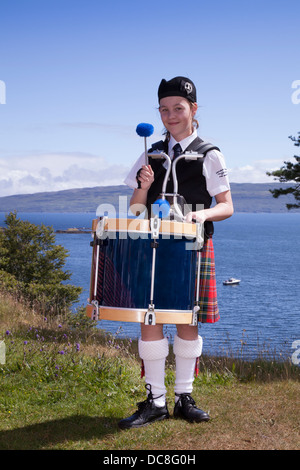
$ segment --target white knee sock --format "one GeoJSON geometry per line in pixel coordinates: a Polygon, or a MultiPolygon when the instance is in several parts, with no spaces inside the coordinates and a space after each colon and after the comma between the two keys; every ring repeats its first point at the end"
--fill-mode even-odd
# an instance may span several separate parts
{"type": "MultiPolygon", "coordinates": [[[[174,390],[177,395],[184,393],[191,393],[193,388],[194,375],[195,371],[196,359],[201,355],[202,351],[202,340],[201,336],[198,336],[198,339],[189,341],[190,340],[184,340],[180,338],[176,335],[174,339],[173,352],[174,350],[176,365],[176,373],[175,386],[174,390]]],[[[177,398],[175,394],[175,401],[178,401],[178,396],[177,398]]]]}
{"type": "Polygon", "coordinates": [[[145,379],[146,383],[151,385],[151,391],[153,395],[155,406],[165,406],[165,400],[166,391],[165,382],[165,361],[169,351],[168,342],[168,338],[163,338],[162,340],[152,341],[145,341],[139,340],[138,345],[139,354],[144,363],[145,375],[145,379]]]}

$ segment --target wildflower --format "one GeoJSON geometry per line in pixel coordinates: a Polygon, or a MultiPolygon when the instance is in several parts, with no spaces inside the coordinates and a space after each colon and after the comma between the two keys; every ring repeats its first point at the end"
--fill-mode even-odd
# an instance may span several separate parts
{"type": "Polygon", "coordinates": [[[60,324],[59,323],[58,328],[62,328],[62,325],[60,324]]]}
{"type": "Polygon", "coordinates": [[[9,330],[6,330],[6,334],[7,336],[11,334],[9,330]]]}
{"type": "Polygon", "coordinates": [[[78,352],[80,349],[80,344],[78,343],[76,343],[76,351],[78,352]]]}
{"type": "Polygon", "coordinates": [[[66,351],[62,350],[57,353],[63,355],[66,353],[64,352],[66,351]]]}
{"type": "Polygon", "coordinates": [[[24,341],[24,345],[27,345],[28,343],[28,341],[24,341]]]}

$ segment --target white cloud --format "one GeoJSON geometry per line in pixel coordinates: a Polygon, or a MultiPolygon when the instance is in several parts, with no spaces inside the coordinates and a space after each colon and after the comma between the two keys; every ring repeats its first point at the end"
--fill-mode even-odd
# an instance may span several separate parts
{"type": "Polygon", "coordinates": [[[246,165],[229,169],[229,177],[231,182],[240,183],[271,183],[275,181],[273,177],[266,175],[266,172],[271,172],[278,169],[283,165],[283,161],[278,159],[267,159],[255,161],[251,164],[246,165]]]}
{"type": "Polygon", "coordinates": [[[39,154],[30,156],[14,157],[7,159],[0,159],[0,196],[7,196],[17,194],[25,194],[48,191],[55,191],[75,188],[114,185],[122,184],[125,177],[129,169],[124,166],[109,163],[104,158],[89,154],[79,153],[57,153],[53,154],[39,154]]]}
{"type": "MultiPolygon", "coordinates": [[[[76,188],[117,185],[122,184],[129,170],[126,166],[112,164],[102,157],[85,153],[48,153],[25,156],[15,156],[8,158],[0,158],[0,197],[18,194],[25,194],[48,191],[56,191],[76,188]]],[[[281,167],[283,163],[282,160],[267,159],[255,161],[251,164],[229,169],[229,177],[231,182],[244,183],[272,183],[275,179],[266,175],[266,171],[272,171],[281,167]]]]}

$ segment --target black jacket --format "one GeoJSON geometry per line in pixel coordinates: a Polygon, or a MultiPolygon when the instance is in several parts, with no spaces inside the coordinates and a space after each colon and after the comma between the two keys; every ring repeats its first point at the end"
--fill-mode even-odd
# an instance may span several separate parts
{"type": "MultiPolygon", "coordinates": [[[[201,209],[200,204],[205,209],[209,208],[212,202],[212,198],[207,190],[206,184],[206,180],[203,174],[203,162],[207,151],[214,149],[220,150],[211,144],[204,144],[203,140],[198,137],[187,147],[186,152],[193,151],[203,154],[203,157],[196,160],[187,161],[183,159],[178,162],[176,166],[177,171],[178,189],[179,195],[184,197],[186,203],[192,211],[198,210],[201,209]],[[206,145],[204,154],[202,149],[204,149],[204,145],[206,145]]],[[[162,190],[162,186],[166,172],[166,170],[163,165],[164,159],[152,159],[149,155],[149,162],[154,172],[154,181],[148,191],[147,200],[147,206],[148,214],[151,215],[151,206],[160,196],[162,190]]],[[[168,143],[166,140],[154,143],[148,153],[158,150],[168,153],[168,143]]],[[[173,180],[171,172],[166,191],[168,193],[173,193],[173,180]]],[[[206,224],[206,231],[209,235],[213,233],[213,224],[210,222],[206,224]]]]}

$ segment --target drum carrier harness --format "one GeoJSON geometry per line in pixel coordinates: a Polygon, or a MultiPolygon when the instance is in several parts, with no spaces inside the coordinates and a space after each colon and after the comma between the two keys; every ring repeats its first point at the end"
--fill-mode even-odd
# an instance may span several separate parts
{"type": "MultiPolygon", "coordinates": [[[[147,312],[145,316],[145,324],[150,325],[155,325],[154,298],[154,283],[156,250],[158,246],[157,240],[160,226],[160,219],[156,216],[152,218],[152,204],[160,197],[167,200],[171,204],[170,219],[175,219],[184,220],[186,211],[196,211],[199,204],[203,205],[205,209],[210,207],[212,199],[206,188],[206,180],[203,174],[203,161],[208,151],[213,150],[220,150],[218,147],[197,137],[192,142],[182,154],[172,161],[168,155],[168,140],[155,142],[147,153],[146,157],[154,172],[154,181],[148,191],[147,200],[147,207],[153,241],[151,245],[153,249],[150,301],[147,312]],[[163,164],[162,159],[166,159],[167,169],[163,164]],[[179,184],[182,195],[178,193],[178,188],[179,184]],[[172,169],[172,181],[169,176],[172,169]]],[[[198,254],[197,283],[195,304],[193,312],[193,319],[192,324],[196,325],[198,320],[199,300],[200,267],[201,261],[200,253],[202,250],[204,240],[212,236],[214,231],[213,222],[206,221],[203,228],[197,223],[197,236],[196,243],[198,254]]],[[[139,173],[138,171],[137,176],[138,187],[140,187],[138,177],[139,173]]]]}
{"type": "MultiPolygon", "coordinates": [[[[168,151],[168,142],[167,140],[154,143],[148,153],[148,162],[151,166],[154,173],[154,181],[148,191],[147,200],[147,207],[149,219],[152,213],[152,206],[159,197],[166,198],[170,204],[174,204],[173,210],[170,214],[170,218],[176,218],[176,213],[182,218],[187,212],[199,210],[199,204],[203,205],[204,209],[210,208],[212,202],[212,198],[208,192],[206,186],[206,180],[203,174],[203,163],[207,153],[212,150],[216,150],[220,151],[219,147],[209,142],[201,140],[198,136],[187,148],[183,154],[174,160],[169,162],[171,166],[173,175],[173,180],[168,177],[164,189],[164,182],[167,170],[162,159],[157,159],[159,155],[166,155],[168,151]]],[[[213,222],[207,220],[204,225],[205,237],[207,238],[213,235],[214,231],[213,222]]],[[[138,187],[141,187],[138,180],[138,187]]],[[[137,174],[138,177],[140,169],[137,174]]]]}

